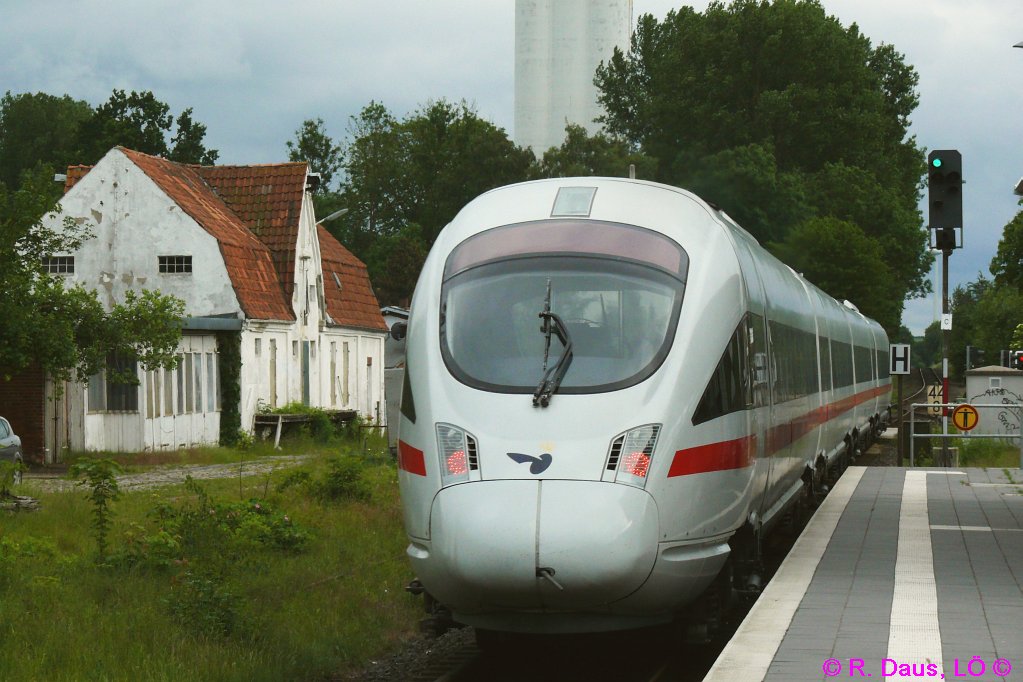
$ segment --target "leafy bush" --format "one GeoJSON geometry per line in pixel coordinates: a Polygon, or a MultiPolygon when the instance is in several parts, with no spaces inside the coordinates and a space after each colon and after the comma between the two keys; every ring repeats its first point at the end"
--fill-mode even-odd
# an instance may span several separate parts
{"type": "Polygon", "coordinates": [[[93,521],[92,525],[97,543],[98,560],[102,563],[106,560],[108,551],[107,538],[111,524],[111,517],[110,505],[121,495],[115,476],[123,470],[117,463],[109,459],[95,459],[84,457],[72,464],[69,473],[74,478],[79,478],[78,485],[87,485],[90,489],[89,499],[93,504],[93,521]]]}
{"type": "Polygon", "coordinates": [[[16,564],[36,560],[38,567],[46,571],[58,570],[67,571],[74,565],[76,560],[73,556],[61,552],[53,541],[47,538],[27,537],[17,541],[5,536],[0,538],[0,587],[6,586],[15,573],[16,564]]]}
{"type": "Polygon", "coordinates": [[[240,450],[248,450],[252,448],[255,442],[252,434],[243,429],[239,429],[236,434],[233,445],[240,450]]]}
{"type": "Polygon", "coordinates": [[[221,579],[211,574],[204,574],[191,571],[186,571],[173,581],[171,596],[165,601],[174,620],[194,635],[200,637],[222,637],[232,634],[237,624],[239,602],[238,598],[226,589],[221,579]]]}
{"type": "Polygon", "coordinates": [[[23,464],[19,462],[0,461],[0,498],[6,497],[10,495],[10,491],[15,482],[16,474],[23,469],[23,464]]]}
{"type": "Polygon", "coordinates": [[[328,460],[326,471],[315,476],[306,470],[292,470],[277,486],[277,491],[282,492],[292,487],[298,487],[321,501],[332,502],[348,500],[365,501],[370,498],[370,491],[364,478],[366,464],[360,457],[353,455],[342,455],[328,460]]]}
{"type": "Polygon", "coordinates": [[[114,551],[109,558],[109,564],[125,568],[164,569],[181,562],[181,548],[180,537],[162,528],[151,535],[146,528],[136,523],[132,523],[130,528],[122,534],[123,545],[114,551]]]}
{"type": "Polygon", "coordinates": [[[350,455],[329,459],[327,474],[314,485],[314,492],[321,500],[365,500],[369,498],[369,492],[364,479],[365,465],[360,458],[350,455]]]}
{"type": "Polygon", "coordinates": [[[269,550],[293,554],[304,551],[312,538],[309,532],[294,523],[288,515],[273,509],[262,501],[253,499],[243,502],[221,502],[213,499],[194,479],[187,478],[184,486],[196,495],[195,499],[177,506],[166,502],[160,503],[150,511],[149,516],[159,526],[155,531],[135,522],[123,533],[121,545],[108,557],[108,563],[117,567],[142,570],[162,570],[181,565],[212,567],[224,567],[234,562],[250,560],[252,551],[269,550]]]}
{"type": "Polygon", "coordinates": [[[303,551],[311,537],[307,531],[295,525],[287,514],[271,509],[265,502],[253,499],[243,502],[224,503],[213,500],[195,480],[188,477],[184,485],[197,496],[194,504],[175,507],[168,504],[160,505],[154,512],[166,531],[179,540],[182,558],[211,560],[230,556],[242,549],[260,547],[293,553],[303,551]]]}
{"type": "Polygon", "coordinates": [[[332,419],[331,415],[322,409],[305,405],[299,402],[292,402],[274,409],[270,413],[274,414],[303,415],[307,416],[309,421],[301,426],[300,431],[303,435],[310,438],[319,443],[326,443],[341,437],[352,437],[350,423],[343,427],[332,419]]]}

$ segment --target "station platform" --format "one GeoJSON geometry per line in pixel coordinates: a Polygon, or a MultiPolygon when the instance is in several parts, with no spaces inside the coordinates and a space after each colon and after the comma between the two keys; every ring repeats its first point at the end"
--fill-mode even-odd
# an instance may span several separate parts
{"type": "Polygon", "coordinates": [[[821,506],[707,675],[704,682],[858,679],[950,679],[1023,681],[1023,473],[1018,469],[911,469],[891,467],[849,467],[821,506]]]}

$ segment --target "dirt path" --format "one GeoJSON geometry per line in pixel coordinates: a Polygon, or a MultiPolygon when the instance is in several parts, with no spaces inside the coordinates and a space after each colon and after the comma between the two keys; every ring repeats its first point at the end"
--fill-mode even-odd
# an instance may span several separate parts
{"type": "MultiPolygon", "coordinates": [[[[263,475],[278,469],[288,468],[299,465],[308,459],[309,455],[269,456],[240,463],[203,465],[177,465],[156,469],[142,473],[124,474],[116,478],[121,491],[142,490],[182,483],[189,476],[198,480],[263,475]]],[[[77,481],[49,476],[35,476],[28,474],[18,493],[24,493],[34,490],[46,492],[63,492],[77,489],[77,481]]]]}

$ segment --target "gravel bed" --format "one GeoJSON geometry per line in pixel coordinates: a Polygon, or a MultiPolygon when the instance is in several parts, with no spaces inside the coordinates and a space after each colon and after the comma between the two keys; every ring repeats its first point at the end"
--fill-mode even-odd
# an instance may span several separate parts
{"type": "MultiPolygon", "coordinates": [[[[309,459],[310,455],[293,455],[289,456],[273,456],[239,463],[204,465],[174,465],[141,473],[126,474],[115,477],[121,491],[145,490],[163,486],[183,483],[187,476],[200,480],[261,475],[280,469],[296,466],[309,459]]],[[[77,482],[68,478],[38,477],[29,474],[24,477],[23,489],[47,492],[65,492],[78,488],[77,482]]]]}
{"type": "Polygon", "coordinates": [[[418,635],[401,643],[399,650],[378,660],[372,662],[363,670],[344,677],[334,678],[339,681],[350,682],[411,682],[419,680],[435,680],[461,660],[470,652],[476,653],[474,629],[470,627],[462,627],[450,631],[438,637],[423,635],[418,635]]]}

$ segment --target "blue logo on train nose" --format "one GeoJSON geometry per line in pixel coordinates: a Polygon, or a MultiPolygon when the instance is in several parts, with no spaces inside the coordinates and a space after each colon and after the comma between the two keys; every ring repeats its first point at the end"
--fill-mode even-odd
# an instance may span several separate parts
{"type": "Polygon", "coordinates": [[[506,454],[514,461],[518,463],[530,462],[530,473],[536,475],[543,473],[549,467],[553,460],[552,455],[548,453],[544,453],[537,457],[520,453],[510,453],[506,454]]]}

